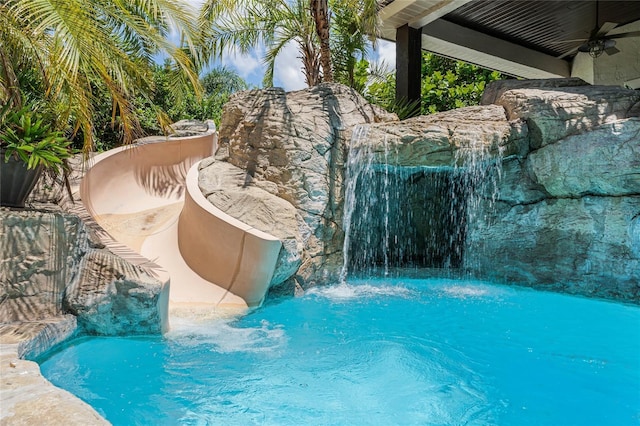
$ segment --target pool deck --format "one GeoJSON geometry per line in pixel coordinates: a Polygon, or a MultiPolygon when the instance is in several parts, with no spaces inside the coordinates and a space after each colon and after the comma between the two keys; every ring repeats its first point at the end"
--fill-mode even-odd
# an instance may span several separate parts
{"type": "Polygon", "coordinates": [[[2,343],[0,347],[0,425],[23,425],[27,426],[38,425],[106,425],[110,424],[95,411],[92,407],[70,393],[53,385],[41,375],[40,368],[36,362],[21,359],[18,355],[18,343],[10,344],[2,343]]]}

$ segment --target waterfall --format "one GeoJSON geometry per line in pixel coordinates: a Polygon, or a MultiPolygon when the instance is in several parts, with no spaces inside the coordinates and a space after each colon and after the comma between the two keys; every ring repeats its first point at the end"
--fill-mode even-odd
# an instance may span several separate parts
{"type": "Polygon", "coordinates": [[[464,266],[466,270],[478,270],[476,256],[481,247],[471,244],[471,235],[480,229],[491,225],[490,217],[494,212],[499,193],[499,183],[502,178],[502,168],[504,147],[498,146],[497,151],[492,152],[488,146],[475,139],[470,144],[461,146],[455,151],[455,162],[454,175],[457,188],[455,191],[463,195],[462,200],[465,212],[463,229],[464,237],[459,243],[460,250],[464,250],[464,266]]]}
{"type": "Polygon", "coordinates": [[[466,239],[470,227],[486,209],[485,201],[488,193],[490,199],[495,200],[500,172],[496,164],[500,164],[480,142],[460,147],[455,152],[455,165],[445,167],[419,166],[406,167],[398,164],[397,147],[385,139],[382,144],[369,143],[367,126],[359,126],[354,129],[347,158],[343,218],[344,241],[343,248],[343,264],[340,276],[342,282],[352,273],[372,276],[387,275],[395,268],[439,268],[448,270],[462,268],[468,257],[466,239]]]}
{"type": "Polygon", "coordinates": [[[359,125],[354,128],[349,148],[345,177],[346,189],[345,187],[343,222],[344,238],[343,249],[343,263],[340,275],[340,281],[344,282],[347,276],[350,259],[350,247],[352,232],[352,219],[354,214],[356,203],[356,190],[357,184],[362,174],[370,169],[372,158],[370,144],[361,143],[366,140],[368,132],[368,127],[359,125]]]}

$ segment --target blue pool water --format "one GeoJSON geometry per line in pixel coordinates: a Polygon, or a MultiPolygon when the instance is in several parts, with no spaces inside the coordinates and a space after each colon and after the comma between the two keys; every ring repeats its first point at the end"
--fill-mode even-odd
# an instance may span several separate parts
{"type": "Polygon", "coordinates": [[[246,316],[235,319],[172,319],[172,331],[163,337],[127,338],[88,338],[76,340],[41,361],[42,372],[51,382],[81,397],[115,425],[254,425],[412,425],[627,425],[640,423],[640,307],[470,281],[434,279],[363,280],[311,290],[304,297],[275,300],[246,316]]]}

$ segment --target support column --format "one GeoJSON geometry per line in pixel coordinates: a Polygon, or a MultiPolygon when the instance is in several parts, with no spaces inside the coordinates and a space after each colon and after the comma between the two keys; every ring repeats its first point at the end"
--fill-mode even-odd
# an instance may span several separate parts
{"type": "Polygon", "coordinates": [[[418,106],[414,115],[419,115],[420,111],[421,87],[421,29],[415,29],[406,24],[396,30],[396,100],[399,102],[409,102],[418,101],[418,106]]]}

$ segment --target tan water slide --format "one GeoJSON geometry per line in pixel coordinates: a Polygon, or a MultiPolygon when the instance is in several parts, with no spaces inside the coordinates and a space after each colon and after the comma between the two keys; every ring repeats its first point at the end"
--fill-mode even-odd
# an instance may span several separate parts
{"type": "MultiPolygon", "coordinates": [[[[187,306],[230,308],[246,308],[260,305],[264,299],[272,277],[281,245],[277,238],[253,228],[229,216],[212,205],[203,195],[198,186],[198,165],[200,160],[211,155],[217,142],[217,134],[213,131],[205,135],[175,138],[113,149],[94,157],[93,164],[84,176],[80,189],[81,198],[86,208],[100,226],[116,239],[168,272],[170,283],[169,303],[171,307],[187,306]]],[[[155,273],[164,281],[163,270],[155,273]]]]}

